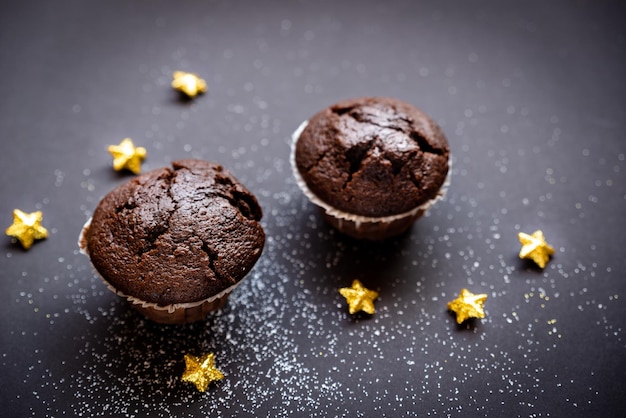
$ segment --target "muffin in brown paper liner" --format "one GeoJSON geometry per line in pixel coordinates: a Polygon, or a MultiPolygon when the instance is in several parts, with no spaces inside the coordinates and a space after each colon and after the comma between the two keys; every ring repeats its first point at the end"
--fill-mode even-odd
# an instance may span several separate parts
{"type": "Polygon", "coordinates": [[[90,220],[84,225],[79,238],[79,249],[86,255],[109,289],[129,302],[137,310],[153,321],[168,324],[177,324],[202,320],[210,312],[220,309],[234,290],[248,274],[260,256],[266,237],[259,222],[262,214],[255,197],[220,165],[199,160],[180,160],[172,163],[172,168],[162,168],[141,175],[115,189],[102,199],[90,220]]]}
{"type": "Polygon", "coordinates": [[[443,132],[427,115],[409,104],[388,98],[360,98],[340,102],[320,112],[301,124],[292,136],[290,161],[296,182],[307,198],[321,209],[326,221],[342,233],[358,239],[381,240],[403,234],[439,200],[444,197],[450,181],[449,147],[443,132]],[[386,187],[369,187],[380,178],[386,187]],[[305,145],[299,144],[303,134],[307,136],[305,145]],[[357,186],[347,191],[346,184],[357,186]]]}

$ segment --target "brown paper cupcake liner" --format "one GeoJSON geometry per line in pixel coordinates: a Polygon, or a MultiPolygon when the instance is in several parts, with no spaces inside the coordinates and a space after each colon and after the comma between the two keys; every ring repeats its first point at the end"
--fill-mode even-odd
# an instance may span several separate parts
{"type": "MultiPolygon", "coordinates": [[[[199,301],[166,305],[160,305],[142,300],[133,296],[127,295],[117,289],[99,274],[100,277],[109,290],[128,301],[132,307],[148,318],[158,323],[167,324],[179,324],[193,322],[205,319],[209,313],[218,310],[224,306],[230,294],[241,282],[241,281],[213,296],[199,301]]],[[[83,227],[79,236],[78,245],[81,253],[85,255],[89,258],[87,247],[86,233],[91,223],[91,217],[83,227]]]]}
{"type": "Polygon", "coordinates": [[[424,215],[430,207],[445,196],[450,183],[451,166],[450,161],[446,180],[434,198],[411,210],[400,214],[382,217],[369,217],[338,210],[321,199],[311,191],[302,177],[296,165],[295,154],[296,144],[301,134],[308,124],[305,120],[292,134],[290,162],[296,183],[308,199],[322,210],[325,220],[340,232],[358,239],[381,240],[399,235],[409,229],[415,221],[424,215]]]}

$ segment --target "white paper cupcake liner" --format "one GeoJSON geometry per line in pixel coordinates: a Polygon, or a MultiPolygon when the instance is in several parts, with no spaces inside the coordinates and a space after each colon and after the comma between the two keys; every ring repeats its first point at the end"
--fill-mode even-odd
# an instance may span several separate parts
{"type": "MultiPolygon", "coordinates": [[[[241,282],[240,281],[215,295],[198,301],[165,305],[159,305],[155,303],[145,301],[136,297],[126,294],[117,289],[98,273],[100,277],[109,290],[130,302],[133,307],[149,318],[157,322],[171,324],[191,322],[203,319],[209,312],[214,311],[222,307],[225,303],[228,297],[241,282]]],[[[84,225],[79,235],[78,244],[80,252],[85,255],[91,260],[88,252],[86,234],[92,221],[91,217],[84,225]]]]}
{"type": "Polygon", "coordinates": [[[323,210],[326,220],[340,231],[357,238],[376,239],[385,239],[404,232],[413,222],[425,214],[428,209],[438,201],[444,198],[450,183],[451,167],[450,158],[448,164],[448,172],[444,183],[434,198],[411,210],[400,214],[381,217],[369,217],[338,210],[321,199],[309,188],[299,171],[296,164],[296,144],[301,134],[308,124],[308,120],[301,123],[292,135],[290,162],[297,185],[311,202],[323,210]]]}

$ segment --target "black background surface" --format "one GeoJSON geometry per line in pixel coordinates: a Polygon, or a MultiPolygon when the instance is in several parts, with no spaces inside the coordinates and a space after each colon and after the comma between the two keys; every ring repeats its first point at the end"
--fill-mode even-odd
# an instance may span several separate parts
{"type": "Polygon", "coordinates": [[[359,2],[229,1],[0,2],[0,137],[2,141],[0,219],[4,229],[12,223],[11,210],[42,211],[50,236],[26,252],[5,236],[0,253],[0,363],[2,416],[478,416],[618,416],[622,411],[626,362],[626,275],[624,217],[626,211],[624,6],[619,2],[421,2],[359,2]],[[144,171],[165,165],[177,158],[197,157],[222,163],[256,194],[264,209],[263,224],[268,236],[264,253],[251,274],[231,296],[227,306],[203,322],[184,326],[160,326],[146,321],[105,287],[75,245],[78,233],[103,195],[132,176],[113,172],[107,147],[127,137],[149,150],[144,171]],[[344,238],[330,229],[295,185],[288,162],[290,133],[313,113],[340,99],[365,95],[393,96],[416,104],[442,124],[453,150],[452,182],[446,197],[404,237],[372,245],[344,238]],[[203,393],[181,380],[184,353],[200,354],[211,351],[226,377],[203,393]],[[557,253],[543,272],[518,258],[517,232],[542,229],[557,253]],[[486,318],[458,327],[445,305],[464,287],[487,295],[486,318]],[[338,290],[356,278],[380,293],[375,316],[350,315],[338,290]],[[196,71],[208,81],[210,92],[192,102],[183,102],[169,86],[173,70],[196,71]]]}

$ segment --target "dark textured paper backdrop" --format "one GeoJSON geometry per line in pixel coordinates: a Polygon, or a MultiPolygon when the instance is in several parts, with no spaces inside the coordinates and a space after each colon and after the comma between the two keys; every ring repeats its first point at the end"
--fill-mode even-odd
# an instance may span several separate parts
{"type": "Polygon", "coordinates": [[[4,229],[10,225],[12,209],[42,210],[50,236],[26,253],[5,236],[0,253],[0,371],[2,416],[447,416],[616,416],[622,413],[626,359],[626,271],[624,217],[626,210],[624,5],[617,1],[538,2],[208,1],[7,2],[0,3],[0,137],[2,141],[0,219],[4,229]],[[144,171],[178,158],[197,157],[224,163],[257,195],[265,211],[266,248],[254,271],[231,297],[228,306],[201,323],[173,328],[148,323],[104,287],[75,245],[79,230],[103,195],[132,176],[113,173],[106,147],[128,137],[149,150],[144,171]],[[308,116],[339,99],[363,95],[389,95],[417,104],[438,121],[448,135],[453,152],[452,183],[447,196],[405,236],[385,244],[365,244],[341,237],[329,229],[295,186],[288,163],[290,133],[308,116]],[[203,393],[180,381],[186,352],[198,355],[211,350],[226,378],[203,393]],[[445,306],[462,287],[488,294],[486,319],[459,328],[445,306]],[[544,272],[518,259],[517,231],[543,230],[557,253],[544,272]],[[380,293],[375,316],[350,316],[337,290],[357,278],[380,293]],[[209,82],[210,92],[192,103],[181,102],[168,86],[173,69],[196,71],[209,82]]]}

